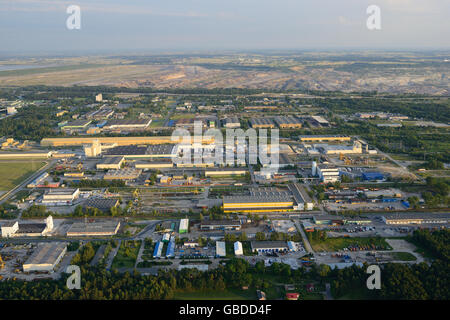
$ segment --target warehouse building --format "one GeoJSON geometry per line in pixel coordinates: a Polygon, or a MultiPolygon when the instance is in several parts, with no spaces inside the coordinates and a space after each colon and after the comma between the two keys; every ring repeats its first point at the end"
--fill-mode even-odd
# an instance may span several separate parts
{"type": "MultiPolygon", "coordinates": [[[[143,137],[93,137],[59,138],[43,138],[40,143],[42,147],[73,146],[80,146],[86,144],[91,144],[97,140],[101,144],[117,144],[118,146],[137,145],[146,145],[169,144],[176,144],[187,141],[184,140],[188,138],[188,142],[192,141],[191,138],[183,136],[145,136],[143,137]]],[[[202,144],[209,144],[214,142],[214,136],[202,136],[202,144]]]]}
{"type": "Polygon", "coordinates": [[[103,127],[103,129],[108,130],[128,130],[126,131],[135,130],[144,130],[149,126],[152,121],[151,119],[112,119],[114,120],[109,120],[107,124],[103,127]]]}
{"type": "Polygon", "coordinates": [[[18,221],[15,221],[11,222],[6,222],[1,225],[1,234],[3,238],[7,238],[12,236],[18,231],[19,227],[18,221]]]}
{"type": "Polygon", "coordinates": [[[362,174],[362,179],[366,181],[380,181],[385,179],[384,175],[382,173],[378,172],[365,172],[363,173],[362,174]]]}
{"type": "Polygon", "coordinates": [[[77,222],[73,223],[69,229],[66,234],[68,237],[99,236],[111,236],[116,235],[120,227],[120,221],[116,220],[101,220],[103,221],[85,222],[86,221],[81,222],[77,222]]]}
{"type": "Polygon", "coordinates": [[[107,150],[104,154],[104,156],[121,156],[127,159],[144,158],[170,158],[177,155],[176,153],[172,153],[174,147],[171,145],[164,144],[162,145],[140,146],[128,145],[130,146],[118,146],[107,150]]]}
{"type": "Polygon", "coordinates": [[[114,170],[110,170],[105,174],[103,179],[106,180],[136,180],[140,175],[142,171],[143,170],[131,168],[123,168],[125,169],[114,170]]]}
{"type": "Polygon", "coordinates": [[[80,194],[80,190],[78,188],[76,189],[72,189],[60,188],[58,189],[52,189],[45,191],[45,192],[43,196],[42,203],[46,205],[72,205],[73,201],[78,198],[80,194]]]}
{"type": "Polygon", "coordinates": [[[363,151],[362,145],[359,141],[355,141],[352,146],[340,145],[333,145],[325,144],[315,145],[315,148],[319,150],[324,154],[328,155],[345,154],[361,154],[363,151]]]}
{"type": "Polygon", "coordinates": [[[169,258],[174,257],[175,255],[175,238],[173,237],[171,237],[169,242],[168,245],[166,253],[166,257],[169,258]]]}
{"type": "Polygon", "coordinates": [[[238,176],[245,175],[248,171],[247,169],[243,168],[212,168],[210,169],[205,169],[205,177],[216,176],[238,176]]]}
{"type": "Polygon", "coordinates": [[[253,118],[251,119],[250,120],[250,124],[252,128],[259,129],[264,129],[275,128],[275,125],[271,118],[253,118]]]}
{"type": "Polygon", "coordinates": [[[170,158],[176,156],[176,153],[174,153],[174,146],[172,145],[167,144],[163,144],[161,145],[151,145],[147,147],[146,153],[149,157],[160,158],[170,158]]]}
{"type": "Polygon", "coordinates": [[[320,225],[324,224],[329,225],[340,225],[344,224],[344,219],[341,217],[333,215],[315,215],[313,218],[313,222],[316,224],[320,225]]]}
{"type": "Polygon", "coordinates": [[[323,127],[327,127],[329,126],[329,122],[324,118],[321,116],[311,116],[310,118],[310,122],[314,125],[322,126],[323,127]]]}
{"type": "Polygon", "coordinates": [[[57,264],[61,261],[65,254],[67,250],[67,244],[59,242],[53,242],[51,243],[42,243],[38,244],[37,248],[27,260],[23,265],[23,271],[26,272],[40,271],[49,272],[53,272],[57,264]]]}
{"type": "Polygon", "coordinates": [[[249,213],[256,212],[271,212],[269,211],[280,212],[289,211],[293,209],[293,200],[289,197],[269,197],[247,196],[225,196],[223,200],[223,207],[225,212],[245,212],[249,213]]]}
{"type": "Polygon", "coordinates": [[[114,198],[90,198],[83,202],[83,207],[88,208],[96,208],[103,211],[109,211],[111,208],[116,207],[119,205],[119,200],[114,198]]]}
{"type": "Polygon", "coordinates": [[[293,195],[297,205],[295,209],[300,211],[309,210],[307,211],[313,210],[314,206],[314,204],[311,198],[304,187],[297,183],[293,183],[288,185],[289,190],[290,190],[293,195]]]}
{"type": "Polygon", "coordinates": [[[155,246],[155,248],[153,254],[153,258],[160,258],[162,254],[162,251],[164,244],[162,241],[158,241],[155,246]]]}
{"type": "Polygon", "coordinates": [[[289,248],[286,241],[251,241],[251,246],[252,252],[265,253],[282,252],[286,252],[290,249],[289,248]]]}
{"type": "Polygon", "coordinates": [[[106,108],[101,108],[103,109],[96,110],[88,114],[86,114],[86,118],[88,119],[92,119],[90,118],[97,120],[107,119],[113,115],[114,114],[114,110],[106,108]]]}
{"type": "Polygon", "coordinates": [[[123,156],[113,156],[111,157],[106,157],[101,159],[99,163],[96,164],[96,168],[99,170],[112,169],[120,169],[125,159],[123,156]]]}
{"type": "Polygon", "coordinates": [[[146,157],[147,147],[145,146],[140,146],[130,145],[128,146],[119,146],[111,148],[105,151],[103,154],[106,157],[114,156],[115,157],[133,158],[146,157]]]}
{"type": "Polygon", "coordinates": [[[171,159],[163,158],[153,158],[153,159],[146,161],[140,161],[135,163],[134,166],[137,169],[163,169],[172,168],[174,167],[174,163],[171,159]]]}
{"type": "Polygon", "coordinates": [[[352,139],[348,136],[340,135],[300,135],[299,138],[301,142],[312,142],[327,141],[332,142],[330,141],[338,142],[342,142],[349,141],[352,139]]]}
{"type": "Polygon", "coordinates": [[[222,120],[223,126],[223,127],[232,129],[236,128],[240,128],[241,125],[239,120],[238,117],[232,117],[230,118],[226,118],[222,120]]]}
{"type": "Polygon", "coordinates": [[[227,256],[226,255],[226,243],[223,241],[216,241],[216,256],[223,257],[227,256]]]}
{"type": "Polygon", "coordinates": [[[61,129],[65,131],[76,130],[85,130],[92,121],[91,120],[81,119],[80,120],[76,120],[72,122],[66,124],[62,126],[61,125],[61,129]]]}
{"type": "Polygon", "coordinates": [[[450,213],[397,213],[395,214],[387,214],[382,216],[382,220],[387,224],[392,225],[421,224],[448,224],[450,221],[450,213]]]}
{"type": "Polygon", "coordinates": [[[243,255],[243,247],[241,242],[240,241],[236,241],[235,243],[234,241],[234,252],[235,256],[238,256],[243,255]]]}
{"type": "Polygon", "coordinates": [[[45,236],[53,230],[53,220],[52,216],[48,216],[43,223],[19,223],[18,221],[9,223],[3,224],[1,228],[3,238],[4,237],[34,237],[45,236]]]}
{"type": "Polygon", "coordinates": [[[189,228],[189,219],[181,219],[180,221],[179,230],[179,234],[187,233],[189,228]]]}
{"type": "Polygon", "coordinates": [[[43,184],[44,180],[50,175],[46,172],[44,172],[26,186],[29,188],[34,188],[38,185],[43,184]]]}
{"type": "Polygon", "coordinates": [[[256,212],[281,212],[293,210],[294,203],[291,196],[287,192],[271,191],[262,191],[253,191],[249,196],[224,196],[223,201],[223,206],[224,212],[245,212],[249,213],[256,212]]]}
{"type": "Polygon", "coordinates": [[[335,167],[322,164],[317,166],[317,174],[322,182],[325,183],[332,183],[336,182],[340,180],[340,177],[339,170],[335,167]]]}
{"type": "Polygon", "coordinates": [[[239,220],[203,220],[200,224],[200,229],[203,231],[208,231],[227,230],[240,230],[241,228],[241,224],[239,220]]]}
{"type": "Polygon", "coordinates": [[[274,118],[275,123],[277,124],[280,129],[294,129],[301,128],[302,126],[302,122],[301,120],[294,116],[278,116],[274,118]]]}

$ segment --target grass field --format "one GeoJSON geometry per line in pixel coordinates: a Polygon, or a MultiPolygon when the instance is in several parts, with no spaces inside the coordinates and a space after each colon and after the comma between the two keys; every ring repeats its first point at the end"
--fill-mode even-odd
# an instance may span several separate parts
{"type": "Polygon", "coordinates": [[[112,268],[132,268],[134,267],[141,243],[140,241],[122,241],[121,245],[117,254],[114,259],[112,264],[112,268]]]}
{"type": "Polygon", "coordinates": [[[328,238],[325,240],[312,240],[311,243],[315,251],[336,251],[341,250],[344,248],[348,248],[353,246],[357,246],[364,247],[370,246],[370,250],[372,249],[371,246],[373,243],[377,250],[390,250],[392,249],[389,245],[384,238],[365,238],[350,237],[346,238],[328,238]]]}
{"type": "Polygon", "coordinates": [[[21,161],[9,162],[0,162],[0,191],[7,191],[11,189],[31,175],[36,171],[45,165],[45,163],[41,161],[21,161]]]}

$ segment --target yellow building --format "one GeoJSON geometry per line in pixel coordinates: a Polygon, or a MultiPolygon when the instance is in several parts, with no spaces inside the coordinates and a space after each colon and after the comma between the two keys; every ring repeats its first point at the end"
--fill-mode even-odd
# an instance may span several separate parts
{"type": "MultiPolygon", "coordinates": [[[[164,144],[175,144],[183,142],[186,137],[174,137],[172,141],[172,136],[150,136],[146,137],[85,137],[63,138],[45,138],[41,140],[41,146],[74,146],[86,144],[92,144],[96,140],[98,140],[100,144],[111,144],[115,143],[119,146],[132,145],[141,145],[164,144]]],[[[214,142],[214,136],[203,136],[202,144],[209,144],[214,142]]]]}
{"type": "Polygon", "coordinates": [[[225,196],[223,199],[223,206],[224,212],[244,212],[248,213],[267,212],[284,212],[293,210],[294,203],[292,198],[288,197],[275,197],[253,196],[225,196]]]}
{"type": "Polygon", "coordinates": [[[310,142],[329,141],[336,141],[340,142],[349,141],[352,139],[348,136],[338,135],[306,135],[302,136],[299,136],[300,141],[303,142],[310,142]]]}

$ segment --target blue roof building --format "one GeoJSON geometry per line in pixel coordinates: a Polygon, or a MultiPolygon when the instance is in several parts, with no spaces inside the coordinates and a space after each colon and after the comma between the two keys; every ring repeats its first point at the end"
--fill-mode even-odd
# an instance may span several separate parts
{"type": "Polygon", "coordinates": [[[383,180],[385,178],[383,174],[379,172],[365,172],[361,174],[363,175],[362,176],[363,180],[369,181],[378,180],[383,180]]]}

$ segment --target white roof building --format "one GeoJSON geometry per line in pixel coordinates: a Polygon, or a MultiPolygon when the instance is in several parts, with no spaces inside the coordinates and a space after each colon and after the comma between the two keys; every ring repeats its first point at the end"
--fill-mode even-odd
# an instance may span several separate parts
{"type": "Polygon", "coordinates": [[[234,244],[234,252],[236,256],[241,255],[243,255],[243,250],[242,243],[240,241],[236,241],[234,244]]]}
{"type": "Polygon", "coordinates": [[[225,242],[221,241],[216,241],[216,255],[221,257],[225,257],[226,255],[226,246],[225,242]]]}

